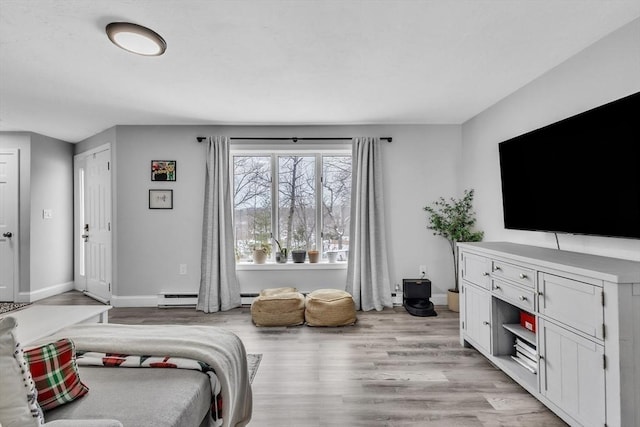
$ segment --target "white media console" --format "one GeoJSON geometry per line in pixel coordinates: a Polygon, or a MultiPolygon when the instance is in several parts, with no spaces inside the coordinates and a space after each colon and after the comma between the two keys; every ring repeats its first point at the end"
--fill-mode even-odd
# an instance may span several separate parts
{"type": "Polygon", "coordinates": [[[640,262],[584,254],[503,242],[459,243],[460,311],[461,344],[471,345],[569,424],[573,426],[625,427],[640,426],[640,262]],[[521,312],[529,319],[529,330],[521,325],[521,312]],[[533,318],[536,332],[530,331],[533,318]]]}

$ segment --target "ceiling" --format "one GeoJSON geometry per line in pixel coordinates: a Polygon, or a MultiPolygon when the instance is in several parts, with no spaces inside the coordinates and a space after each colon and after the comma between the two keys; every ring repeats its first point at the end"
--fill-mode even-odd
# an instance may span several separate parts
{"type": "Polygon", "coordinates": [[[462,123],[611,32],[640,16],[640,0],[233,0],[0,0],[0,131],[31,131],[74,143],[115,125],[138,124],[322,125],[327,124],[457,124],[462,123]],[[113,46],[105,34],[104,27],[112,21],[127,21],[150,27],[164,36],[168,51],[161,57],[136,56],[113,46]]]}

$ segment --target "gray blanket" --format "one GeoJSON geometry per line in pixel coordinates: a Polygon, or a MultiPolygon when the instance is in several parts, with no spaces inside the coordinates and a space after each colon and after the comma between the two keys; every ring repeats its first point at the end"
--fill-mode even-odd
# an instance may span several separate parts
{"type": "Polygon", "coordinates": [[[223,399],[223,427],[244,426],[250,421],[252,409],[252,394],[248,374],[245,348],[242,342],[235,334],[218,327],[194,325],[130,325],[108,324],[84,324],[68,327],[53,335],[34,343],[30,343],[29,347],[39,346],[63,338],[69,338],[74,342],[77,350],[130,354],[167,356],[188,358],[205,362],[214,369],[220,382],[223,399]]]}

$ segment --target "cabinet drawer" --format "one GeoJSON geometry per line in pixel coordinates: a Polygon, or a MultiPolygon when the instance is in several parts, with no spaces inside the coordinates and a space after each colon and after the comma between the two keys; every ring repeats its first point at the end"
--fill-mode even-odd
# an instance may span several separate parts
{"type": "Polygon", "coordinates": [[[594,285],[546,273],[541,273],[539,286],[540,292],[538,304],[539,313],[596,338],[603,339],[604,312],[602,302],[602,288],[594,285]]]}
{"type": "Polygon", "coordinates": [[[535,293],[532,289],[527,289],[494,279],[492,282],[492,286],[493,294],[498,297],[530,312],[535,311],[535,293]]]}
{"type": "Polygon", "coordinates": [[[492,272],[494,277],[511,280],[525,286],[533,288],[535,284],[534,279],[535,279],[535,275],[534,271],[523,267],[494,260],[492,264],[492,272]]]}
{"type": "Polygon", "coordinates": [[[491,262],[488,258],[464,252],[463,251],[461,259],[461,273],[462,278],[469,282],[473,283],[486,289],[490,289],[491,280],[490,276],[491,266],[491,262]]]}

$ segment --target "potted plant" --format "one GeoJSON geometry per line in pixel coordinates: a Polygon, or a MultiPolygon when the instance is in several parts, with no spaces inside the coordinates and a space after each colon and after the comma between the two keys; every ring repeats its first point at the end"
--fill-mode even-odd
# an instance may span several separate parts
{"type": "Polygon", "coordinates": [[[423,209],[428,213],[428,223],[427,228],[433,231],[433,234],[444,237],[449,242],[454,263],[454,287],[448,290],[448,302],[449,308],[453,311],[459,311],[459,282],[458,271],[457,242],[474,242],[481,241],[483,237],[483,232],[479,231],[471,231],[476,221],[475,216],[472,206],[474,190],[464,190],[464,196],[458,200],[453,198],[446,200],[442,197],[423,209]]]}
{"type": "Polygon", "coordinates": [[[335,263],[337,260],[338,252],[336,251],[327,251],[328,262],[331,263],[335,263]]]}
{"type": "Polygon", "coordinates": [[[264,264],[268,256],[270,255],[271,249],[270,245],[269,245],[264,242],[259,242],[254,245],[253,250],[253,260],[255,264],[264,264]]]}
{"type": "Polygon", "coordinates": [[[318,263],[320,258],[320,254],[318,250],[310,250],[306,253],[308,253],[309,261],[311,263],[318,263]]]}
{"type": "Polygon", "coordinates": [[[274,238],[273,239],[276,243],[278,247],[278,250],[275,255],[276,261],[276,262],[281,263],[286,263],[288,258],[288,250],[286,247],[282,248],[278,240],[274,238]]]}
{"type": "Polygon", "coordinates": [[[292,259],[294,263],[304,263],[306,258],[306,250],[302,249],[295,249],[291,251],[291,253],[292,259]]]}

